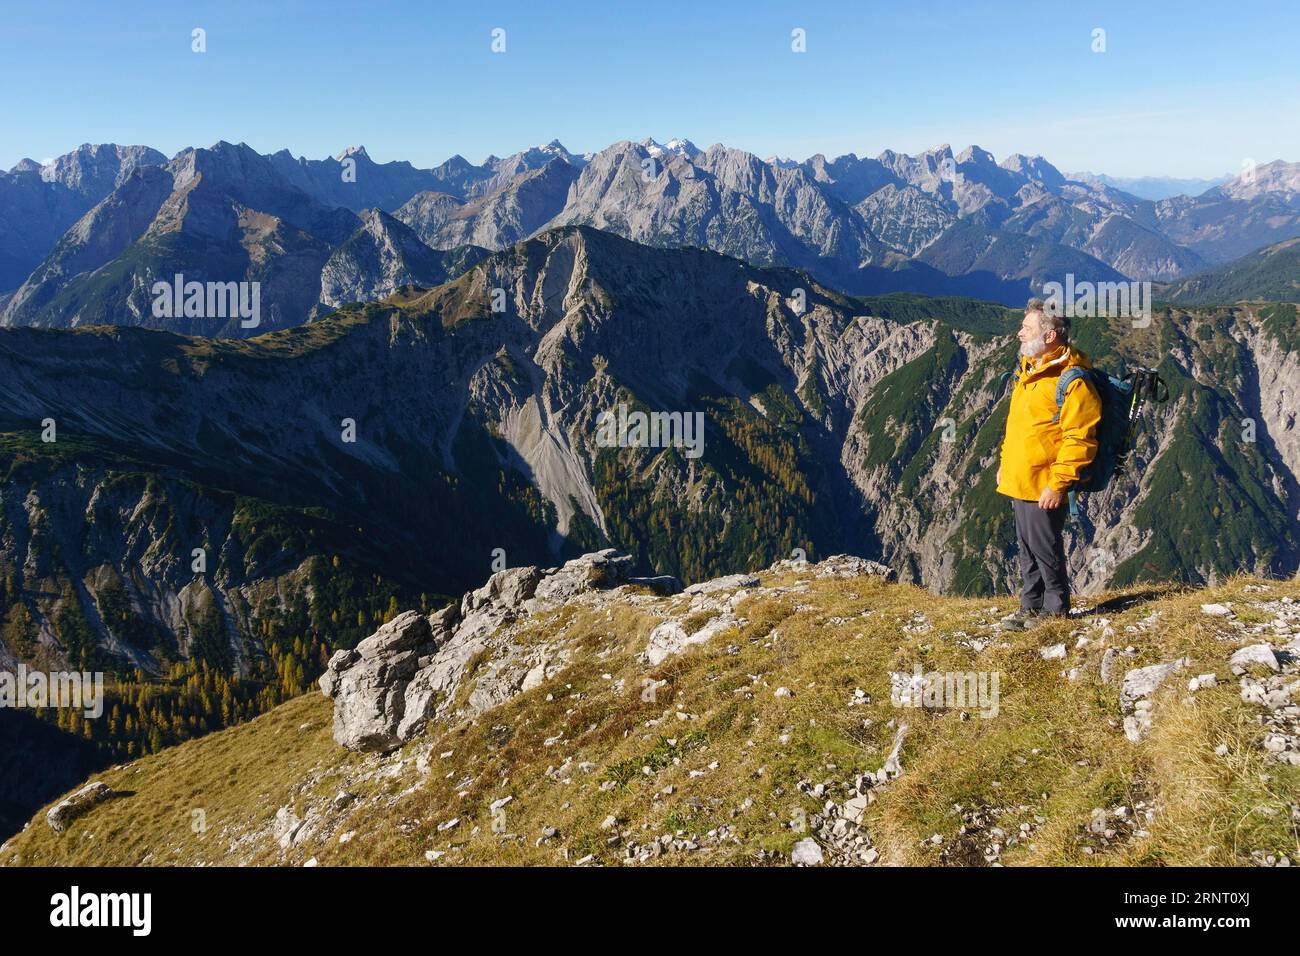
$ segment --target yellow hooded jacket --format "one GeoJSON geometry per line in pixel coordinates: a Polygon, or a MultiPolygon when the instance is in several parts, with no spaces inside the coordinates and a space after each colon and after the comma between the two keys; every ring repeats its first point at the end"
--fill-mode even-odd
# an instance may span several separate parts
{"type": "Polygon", "coordinates": [[[1055,395],[1059,376],[1068,367],[1092,368],[1087,355],[1067,344],[1054,349],[1037,359],[1022,357],[1019,376],[1012,394],[1001,455],[1001,477],[996,491],[1013,498],[1037,501],[1046,486],[1064,494],[1079,479],[1082,471],[1093,461],[1098,447],[1096,435],[1101,416],[1101,402],[1095,387],[1086,377],[1077,379],[1069,385],[1060,408],[1059,421],[1053,422],[1058,410],[1055,395]]]}

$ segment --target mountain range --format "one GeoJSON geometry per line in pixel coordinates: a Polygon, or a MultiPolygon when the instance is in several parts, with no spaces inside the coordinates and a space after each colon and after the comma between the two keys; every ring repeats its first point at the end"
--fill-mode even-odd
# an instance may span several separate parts
{"type": "Polygon", "coordinates": [[[43,167],[26,159],[0,178],[0,324],[54,327],[113,323],[208,335],[247,335],[308,322],[342,304],[387,295],[406,283],[429,287],[452,278],[483,255],[559,226],[586,224],[652,246],[709,248],[757,264],[802,268],[819,282],[854,295],[903,291],[970,296],[1017,305],[1048,281],[1178,280],[1300,234],[1300,165],[1273,162],[1200,194],[1148,201],[1095,180],[1071,180],[1042,158],[1015,154],[1001,161],[975,146],[955,155],[946,145],[912,156],[887,151],[876,157],[769,161],[718,144],[702,151],[684,139],[661,143],[624,141],[579,157],[555,142],[475,165],[457,155],[431,170],[401,162],[375,163],[361,147],[321,161],[295,158],[286,150],[265,156],[242,144],[185,149],[170,160],[148,147],[85,146],[43,167]],[[154,284],[178,275],[187,281],[259,283],[262,309],[256,324],[242,325],[224,316],[177,318],[153,315],[154,284]]]}
{"type": "Polygon", "coordinates": [[[50,251],[64,232],[126,181],[137,168],[165,163],[165,155],[146,147],[93,146],[88,144],[43,166],[31,160],[23,160],[7,173],[0,174],[0,294],[17,288],[50,251]]]}
{"type": "Polygon", "coordinates": [[[106,671],[113,701],[106,722],[0,712],[0,833],[96,767],[142,755],[258,715],[308,688],[337,648],[350,648],[404,608],[434,609],[503,566],[552,565],[608,546],[627,551],[639,572],[699,581],[800,555],[865,554],[935,593],[993,596],[1016,587],[1014,529],[991,480],[1007,407],[1004,373],[1015,364],[1018,306],[1043,278],[1162,280],[1152,321],[1077,320],[1073,338],[1102,368],[1155,367],[1170,385],[1170,401],[1145,410],[1130,466],[1068,531],[1073,582],[1082,591],[1161,580],[1210,583],[1230,573],[1293,574],[1300,563],[1300,338],[1296,324],[1298,168],[1278,162],[1197,195],[1145,201],[1106,185],[1069,179],[1040,157],[994,158],[981,150],[794,162],[679,141],[624,143],[578,157],[556,143],[474,165],[457,156],[433,169],[372,161],[360,147],[319,162],[224,143],[167,157],[144,147],[86,146],[47,165],[24,161],[0,179],[0,666],[106,671]],[[156,315],[156,282],[257,283],[261,312],[251,327],[232,314],[156,315]],[[701,423],[702,447],[625,447],[600,440],[600,419],[617,409],[701,423]]]}
{"type": "MultiPolygon", "coordinates": [[[[988,303],[897,294],[874,298],[847,297],[787,268],[763,268],[707,250],[650,248],[586,226],[566,226],[490,255],[430,291],[412,286],[308,324],[244,340],[212,339],[122,327],[0,330],[0,617],[19,615],[1,653],[13,664],[21,647],[68,661],[77,648],[114,666],[160,671],[168,660],[198,659],[243,673],[266,653],[260,639],[297,595],[322,644],[348,647],[392,598],[413,604],[465,589],[497,560],[543,564],[606,545],[626,549],[641,567],[691,580],[760,566],[793,553],[864,552],[937,592],[1003,593],[1016,582],[1010,514],[992,486],[1006,403],[1002,374],[1014,362],[1016,313],[988,303]],[[680,447],[611,447],[598,441],[600,413],[618,408],[702,416],[705,448],[697,459],[680,447]],[[505,290],[504,310],[493,311],[494,290],[505,290]]],[[[1072,577],[1081,589],[1161,578],[1203,582],[1228,572],[1294,573],[1300,556],[1295,493],[1300,467],[1295,306],[1163,310],[1145,330],[1119,319],[1082,324],[1075,339],[1103,368],[1151,365],[1170,383],[1170,402],[1147,409],[1130,469],[1085,508],[1093,528],[1071,526],[1072,577]]]]}
{"type": "Polygon", "coordinates": [[[1143,199],[1157,201],[1178,196],[1197,196],[1232,179],[1228,175],[1211,178],[1182,178],[1161,176],[1119,177],[1088,172],[1068,173],[1067,178],[1083,182],[1093,182],[1120,190],[1143,199]]]}

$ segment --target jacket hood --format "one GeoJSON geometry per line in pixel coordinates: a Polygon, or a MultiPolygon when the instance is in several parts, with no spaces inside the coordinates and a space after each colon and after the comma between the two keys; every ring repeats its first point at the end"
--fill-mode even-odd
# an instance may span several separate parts
{"type": "Polygon", "coordinates": [[[1021,371],[1023,375],[1035,376],[1043,374],[1055,375],[1072,366],[1091,370],[1092,364],[1087,354],[1067,343],[1045,354],[1040,365],[1035,366],[1036,358],[1021,357],[1021,371]]]}

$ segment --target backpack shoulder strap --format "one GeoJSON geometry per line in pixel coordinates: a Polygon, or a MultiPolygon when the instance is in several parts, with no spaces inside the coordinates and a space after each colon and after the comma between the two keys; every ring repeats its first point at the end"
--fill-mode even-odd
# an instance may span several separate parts
{"type": "Polygon", "coordinates": [[[1059,419],[1065,395],[1071,383],[1078,379],[1089,377],[1089,370],[1076,366],[1072,366],[1063,371],[1058,380],[1055,395],[1057,412],[1052,420],[1055,424],[1059,419]]]}

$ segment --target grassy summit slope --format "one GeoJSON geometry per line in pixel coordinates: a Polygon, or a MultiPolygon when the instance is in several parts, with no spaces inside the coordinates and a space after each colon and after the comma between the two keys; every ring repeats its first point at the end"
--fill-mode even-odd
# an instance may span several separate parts
{"type": "MultiPolygon", "coordinates": [[[[797,841],[814,838],[830,863],[965,865],[1162,864],[1246,864],[1300,854],[1300,771],[1268,748],[1297,748],[1297,718],[1286,707],[1246,702],[1227,660],[1242,645],[1298,646],[1300,582],[1235,577],[1208,589],[1132,587],[1103,594],[1084,616],[1015,634],[992,626],[1011,606],[1004,600],[947,598],[872,577],[818,577],[817,567],[776,566],[732,601],[738,624],[652,668],[642,654],[655,624],[676,617],[693,631],[688,596],[658,597],[627,587],[537,615],[520,640],[559,641],[573,652],[566,668],[491,710],[430,725],[425,734],[389,756],[354,754],[332,742],[330,701],[309,692],[244,725],[111,769],[98,778],[124,795],[97,806],[57,836],[40,815],[0,851],[3,864],[183,864],[354,865],[646,863],[745,865],[788,862],[797,841]],[[926,670],[999,673],[997,716],[982,719],[978,710],[898,708],[890,703],[890,672],[912,673],[915,663],[926,670]],[[1154,692],[1150,735],[1135,744],[1124,735],[1119,682],[1128,669],[1184,658],[1191,662],[1154,692]],[[902,725],[901,776],[863,780],[886,766],[902,725]],[[1188,677],[1214,672],[1219,686],[1188,691],[1188,677]],[[1102,681],[1103,656],[1131,648],[1102,681]],[[1203,613],[1202,603],[1227,603],[1227,617],[1203,613]],[[1042,648],[1063,643],[1064,659],[1045,659],[1042,648]]],[[[1283,654],[1279,675],[1254,667],[1244,678],[1283,688],[1297,682],[1295,660],[1283,654]]],[[[457,693],[462,702],[494,662],[483,658],[457,693]]]]}

